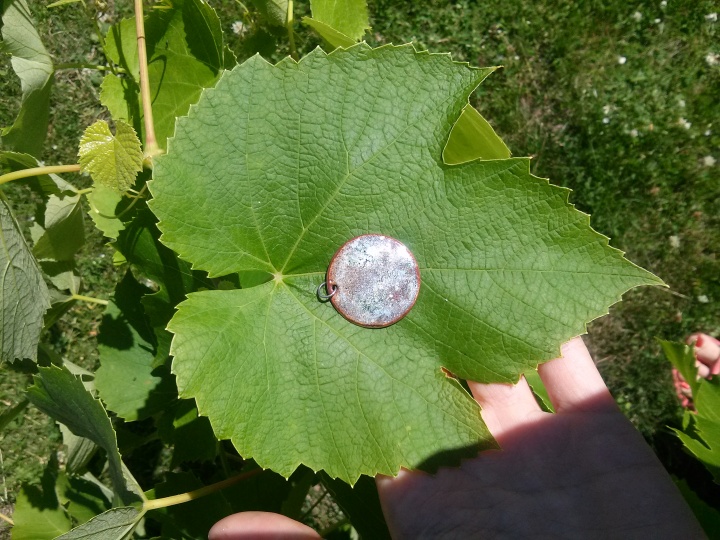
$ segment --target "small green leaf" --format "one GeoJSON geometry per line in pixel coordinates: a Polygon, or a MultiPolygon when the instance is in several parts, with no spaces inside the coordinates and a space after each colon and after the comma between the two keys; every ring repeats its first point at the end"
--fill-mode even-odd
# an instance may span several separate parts
{"type": "Polygon", "coordinates": [[[252,0],[252,4],[256,7],[265,20],[271,24],[271,25],[284,27],[287,23],[288,9],[288,0],[252,0]]]}
{"type": "Polygon", "coordinates": [[[58,423],[62,436],[65,449],[65,470],[71,474],[80,474],[84,473],[86,465],[95,453],[98,447],[94,442],[89,439],[75,435],[68,427],[61,423],[58,423]]]}
{"type": "Polygon", "coordinates": [[[43,472],[38,485],[24,485],[17,496],[13,516],[15,524],[12,530],[12,540],[50,540],[70,529],[72,525],[71,520],[64,507],[60,504],[57,487],[58,479],[57,459],[53,453],[43,472]]]}
{"type": "Polygon", "coordinates": [[[75,524],[81,524],[86,522],[110,508],[110,502],[105,496],[102,489],[95,483],[84,478],[69,476],[61,473],[58,478],[57,487],[58,498],[60,503],[72,517],[75,524]]]}
{"type": "Polygon", "coordinates": [[[0,432],[21,413],[25,410],[29,402],[26,398],[24,398],[14,405],[6,408],[0,413],[0,432]]]}
{"type": "Polygon", "coordinates": [[[34,377],[34,385],[28,389],[27,394],[32,403],[55,420],[65,424],[75,435],[89,439],[105,450],[109,465],[110,476],[115,493],[127,504],[138,500],[138,496],[131,490],[134,486],[134,478],[131,482],[125,478],[122,462],[117,447],[116,435],[111,422],[101,403],[97,400],[84,388],[83,383],[66,369],[54,366],[39,368],[39,374],[34,377]]]}
{"type": "Polygon", "coordinates": [[[35,242],[33,253],[38,260],[63,261],[71,261],[75,254],[85,244],[84,219],[84,213],[80,203],[81,195],[65,196],[50,195],[45,206],[44,229],[43,234],[35,242]]]}
{"type": "Polygon", "coordinates": [[[116,288],[113,301],[106,308],[98,337],[98,346],[101,364],[95,374],[95,385],[100,396],[110,410],[128,422],[146,418],[164,409],[177,399],[177,391],[172,377],[166,367],[154,368],[154,336],[146,317],[140,299],[150,291],[136,282],[129,271],[116,288]]]}
{"type": "Polygon", "coordinates": [[[122,202],[123,197],[111,188],[100,185],[97,185],[94,190],[86,195],[90,208],[88,214],[98,228],[107,238],[116,239],[120,233],[125,228],[125,224],[116,215],[118,205],[122,202]]]}
{"type": "Polygon", "coordinates": [[[309,17],[303,17],[302,23],[314,29],[333,49],[339,47],[348,48],[356,43],[353,39],[338,31],[326,24],[309,17]]]}
{"type": "Polygon", "coordinates": [[[25,0],[6,0],[2,5],[2,39],[3,49],[12,55],[11,62],[14,70],[21,82],[22,92],[22,102],[20,111],[12,127],[2,130],[2,143],[8,149],[27,153],[39,158],[46,137],[49,115],[49,102],[54,70],[51,58],[44,46],[32,22],[32,17],[25,0]]]}
{"type": "Polygon", "coordinates": [[[370,28],[369,24],[367,6],[366,0],[311,0],[311,10],[313,19],[348,37],[355,42],[361,40],[366,31],[370,28]]]}
{"type": "Polygon", "coordinates": [[[112,134],[108,125],[105,121],[99,120],[86,129],[81,139],[78,153],[80,166],[82,170],[89,173],[95,183],[112,189],[119,193],[125,193],[134,183],[138,172],[142,170],[143,155],[140,141],[132,127],[120,120],[116,122],[116,135],[112,134]]]}
{"type": "Polygon", "coordinates": [[[142,518],[144,514],[136,508],[132,507],[116,507],[96,516],[85,523],[58,537],[54,540],[123,540],[130,537],[130,535],[142,518]]]}
{"type": "Polygon", "coordinates": [[[0,194],[0,239],[2,243],[0,250],[0,267],[3,273],[2,286],[0,290],[0,315],[1,319],[0,348],[2,360],[12,361],[17,358],[37,360],[37,348],[41,331],[43,327],[43,317],[50,304],[49,292],[38,266],[8,205],[4,195],[0,194]]]}
{"type": "Polygon", "coordinates": [[[494,159],[506,159],[510,157],[511,153],[503,141],[495,132],[488,122],[483,118],[477,110],[468,104],[464,109],[452,129],[446,146],[443,151],[443,161],[449,165],[456,165],[479,159],[489,160],[494,159]]]}

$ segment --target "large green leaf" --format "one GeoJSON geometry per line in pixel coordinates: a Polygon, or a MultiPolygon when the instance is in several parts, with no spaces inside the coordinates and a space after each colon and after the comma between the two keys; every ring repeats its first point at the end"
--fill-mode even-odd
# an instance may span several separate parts
{"type": "Polygon", "coordinates": [[[37,359],[37,347],[43,324],[43,317],[50,304],[49,292],[40,272],[38,265],[31,253],[4,196],[0,192],[0,266],[2,270],[2,286],[0,290],[0,311],[1,323],[0,344],[2,360],[12,361],[17,358],[28,358],[33,360],[37,359]]]}
{"type": "Polygon", "coordinates": [[[31,154],[36,157],[40,156],[47,132],[49,113],[49,102],[54,70],[50,56],[44,47],[39,35],[34,27],[29,9],[25,0],[5,0],[0,6],[3,10],[2,15],[2,46],[4,51],[12,55],[11,61],[13,69],[20,79],[22,91],[21,109],[13,125],[1,131],[3,145],[8,149],[31,154]]]}
{"type": "Polygon", "coordinates": [[[249,289],[191,293],[171,322],[175,373],[182,397],[195,397],[200,413],[209,417],[218,438],[231,438],[241,455],[288,476],[300,462],[352,483],[362,474],[396,474],[400,466],[427,465],[453,448],[474,454],[479,444],[492,444],[474,401],[440,369],[442,365],[460,377],[487,382],[515,382],[524,370],[557,356],[562,342],[584,331],[586,322],[602,315],[629,287],[662,282],[629,262],[589,227],[589,218],[567,203],[568,192],[530,174],[528,159],[476,161],[451,168],[442,162],[442,149],[471,92],[490,71],[452,62],[448,56],[416,53],[411,46],[372,49],[362,44],[327,55],[318,49],[297,63],[286,59],[274,67],[257,56],[225,75],[179,123],[167,155],[158,160],[150,187],[163,241],[211,277],[249,270],[272,272],[274,280],[249,289]],[[407,317],[389,328],[370,330],[354,326],[314,296],[334,252],[348,239],[364,233],[385,233],[405,243],[418,260],[423,284],[416,304],[407,317]]]}
{"type": "Polygon", "coordinates": [[[154,336],[141,303],[142,297],[150,291],[135,281],[132,274],[128,272],[116,288],[113,301],[106,308],[98,337],[98,346],[101,364],[95,375],[95,385],[99,394],[109,409],[127,421],[143,419],[163,410],[178,398],[173,378],[166,367],[154,368],[155,349],[154,336]]]}
{"type": "Polygon", "coordinates": [[[30,401],[41,410],[56,420],[66,425],[75,435],[87,438],[105,450],[108,459],[110,476],[115,493],[127,504],[138,500],[134,479],[126,474],[117,447],[116,435],[111,422],[101,403],[97,400],[84,388],[83,383],[66,369],[52,366],[39,368],[39,374],[34,377],[34,384],[27,391],[30,401]]]}
{"type": "MultiPolygon", "coordinates": [[[[173,135],[176,117],[186,114],[191,104],[196,102],[203,88],[213,86],[229,60],[223,45],[221,24],[214,10],[202,0],[174,0],[171,7],[154,10],[145,18],[150,89],[155,129],[159,145],[165,149],[167,138],[173,135]]],[[[106,37],[106,52],[111,59],[126,69],[127,73],[120,80],[109,82],[117,75],[107,75],[103,85],[102,99],[116,120],[125,120],[137,126],[135,114],[139,114],[137,104],[138,80],[137,45],[134,21],[124,20],[112,27],[106,37]]]]}

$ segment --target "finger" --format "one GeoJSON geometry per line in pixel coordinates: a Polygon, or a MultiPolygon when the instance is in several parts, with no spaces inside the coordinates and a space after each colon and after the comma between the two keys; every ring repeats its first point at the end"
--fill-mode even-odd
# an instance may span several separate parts
{"type": "Polygon", "coordinates": [[[561,351],[562,356],[539,366],[538,371],[547,391],[556,412],[573,411],[602,411],[617,410],[615,403],[596,367],[581,337],[577,337],[562,345],[561,351]]]}
{"type": "Polygon", "coordinates": [[[502,446],[504,435],[528,423],[536,413],[540,412],[540,408],[536,401],[532,392],[523,376],[516,385],[502,384],[482,384],[470,381],[468,383],[474,397],[481,407],[481,414],[484,421],[491,433],[502,446]]]}
{"type": "Polygon", "coordinates": [[[688,339],[688,344],[695,344],[695,355],[697,360],[709,368],[710,374],[716,375],[720,369],[720,363],[717,362],[720,358],[720,342],[716,339],[706,334],[699,333],[692,336],[688,339]]]}
{"type": "Polygon", "coordinates": [[[285,516],[276,513],[251,511],[233,514],[217,522],[211,529],[208,536],[208,540],[239,540],[252,539],[275,540],[316,540],[321,538],[318,533],[309,527],[285,516]]]}

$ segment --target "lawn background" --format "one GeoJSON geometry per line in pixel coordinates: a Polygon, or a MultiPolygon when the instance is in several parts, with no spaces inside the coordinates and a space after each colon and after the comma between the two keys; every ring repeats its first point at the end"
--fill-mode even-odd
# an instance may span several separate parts
{"type": "MultiPolygon", "coordinates": [[[[694,330],[720,335],[720,216],[720,63],[720,24],[715,1],[692,0],[660,2],[515,0],[475,2],[415,2],[379,0],[370,2],[372,28],[366,39],[372,45],[413,42],[420,49],[452,53],[453,58],[477,66],[502,65],[473,96],[472,102],[491,123],[516,156],[531,155],[533,173],[574,190],[570,201],[592,216],[592,225],[633,261],[660,276],[670,287],[634,289],[605,317],[590,324],[586,342],[620,407],[656,450],[668,469],[680,475],[693,468],[666,426],[678,425],[682,412],[673,393],[668,364],[654,338],[682,340],[694,330]]],[[[77,144],[83,129],[98,118],[108,118],[99,103],[100,71],[69,69],[58,73],[53,91],[49,135],[42,159],[48,164],[76,163],[77,144]]],[[[32,407],[0,433],[0,512],[9,512],[20,484],[37,478],[51,451],[61,442],[53,423],[32,407]]],[[[58,63],[104,61],[86,15],[78,3],[48,10],[44,1],[30,0],[30,7],[44,42],[58,63]]],[[[274,61],[288,53],[285,39],[256,23],[256,15],[237,2],[210,1],[219,12],[226,38],[241,61],[258,50],[274,61]]],[[[99,306],[78,304],[49,332],[44,341],[69,360],[91,368],[97,366],[96,335],[102,312],[99,306]]],[[[123,270],[112,267],[112,250],[87,220],[88,241],[79,259],[87,294],[107,299],[123,270]]],[[[10,125],[19,107],[20,88],[6,55],[0,58],[0,126],[10,125]]],[[[0,370],[0,407],[7,408],[21,399],[27,378],[2,366],[0,370]]],[[[35,204],[23,186],[2,186],[23,224],[30,226],[35,204]]],[[[104,27],[131,12],[129,1],[101,3],[104,27]]],[[[317,38],[298,25],[298,46],[304,53],[318,44],[317,38]]],[[[296,20],[309,8],[298,1],[296,20]]],[[[84,188],[87,178],[69,178],[84,188]]]]}

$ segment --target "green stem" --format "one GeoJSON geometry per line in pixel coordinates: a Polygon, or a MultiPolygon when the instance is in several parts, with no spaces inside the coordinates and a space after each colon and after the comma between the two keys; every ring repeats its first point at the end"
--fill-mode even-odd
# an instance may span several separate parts
{"type": "Polygon", "coordinates": [[[130,211],[137,202],[137,201],[141,199],[145,192],[147,188],[147,184],[145,184],[141,190],[137,195],[133,197],[133,201],[121,212],[114,217],[118,218],[118,219],[130,211]]]}
{"type": "Polygon", "coordinates": [[[82,189],[76,191],[77,196],[78,195],[81,195],[89,193],[91,193],[95,189],[92,187],[88,188],[82,189]]]}
{"type": "Polygon", "coordinates": [[[121,68],[114,68],[109,65],[107,66],[85,63],[64,63],[55,65],[55,70],[76,69],[89,69],[101,71],[124,72],[126,71],[121,68]]]}
{"type": "Polygon", "coordinates": [[[238,482],[256,475],[264,471],[260,468],[241,474],[202,488],[193,491],[159,499],[150,500],[143,503],[142,511],[144,512],[155,509],[162,508],[191,501],[196,499],[223,489],[232,485],[238,482]]]}
{"type": "Polygon", "coordinates": [[[293,7],[293,0],[288,0],[287,19],[287,23],[286,23],[289,41],[291,55],[294,60],[298,61],[299,59],[295,43],[293,27],[294,18],[293,7]]]}
{"type": "Polygon", "coordinates": [[[76,300],[99,304],[107,306],[109,302],[106,300],[96,298],[83,295],[76,294],[72,294],[71,299],[76,300]]]}
{"type": "Polygon", "coordinates": [[[58,165],[56,166],[45,166],[26,169],[16,171],[2,175],[0,175],[0,185],[14,180],[36,176],[50,174],[54,174],[80,171],[80,165],[58,165]]]}
{"type": "Polygon", "coordinates": [[[145,150],[144,155],[147,161],[151,162],[151,158],[162,153],[157,141],[154,126],[151,104],[151,96],[149,82],[147,53],[142,0],[134,0],[135,13],[140,77],[140,88],[145,129],[145,150]]]}

